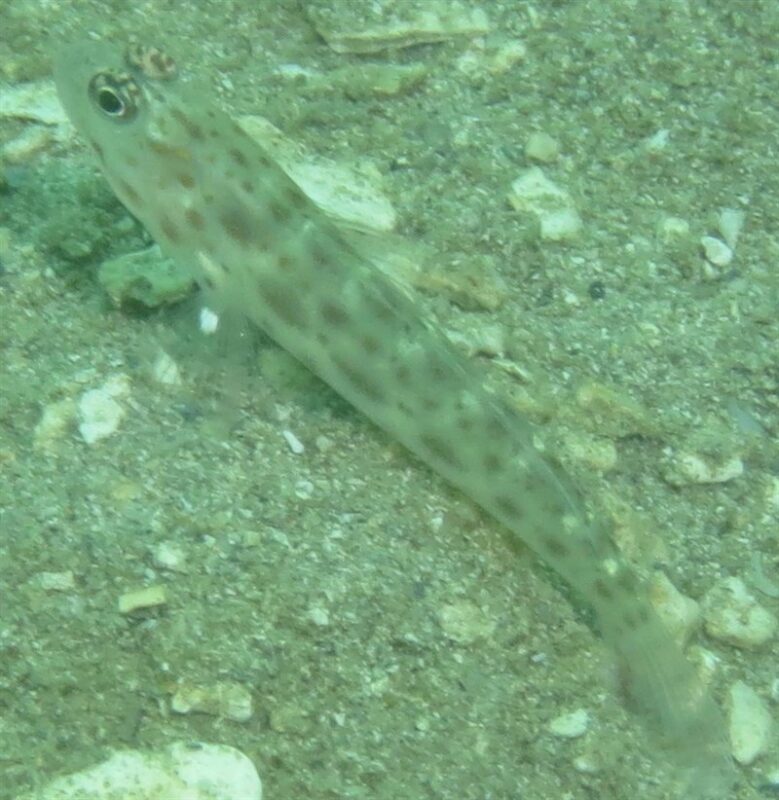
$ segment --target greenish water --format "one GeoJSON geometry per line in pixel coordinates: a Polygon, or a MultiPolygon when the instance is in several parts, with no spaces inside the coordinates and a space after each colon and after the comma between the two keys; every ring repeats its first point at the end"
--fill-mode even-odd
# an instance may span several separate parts
{"type": "MultiPolygon", "coordinates": [[[[103,758],[111,747],[156,748],[176,738],[230,743],[250,755],[262,774],[267,798],[578,798],[672,797],[669,781],[635,721],[620,704],[607,654],[563,588],[525,555],[510,552],[498,529],[318,384],[309,382],[269,343],[231,339],[229,364],[219,345],[202,349],[183,312],[138,313],[113,309],[94,279],[100,262],[149,244],[106,187],[82,142],[54,142],[3,168],[0,252],[0,387],[0,763],[2,800],[103,758]],[[118,433],[90,448],[71,423],[47,448],[33,446],[43,410],[78,398],[117,374],[127,375],[131,387],[118,433]],[[176,682],[210,684],[227,679],[250,689],[256,711],[248,722],[168,712],[176,682]],[[117,599],[126,591],[163,583],[167,605],[132,617],[118,614],[117,599]],[[476,608],[487,635],[457,642],[441,623],[447,608],[476,608]],[[568,741],[548,734],[549,720],[582,707],[594,719],[586,736],[568,741]],[[183,385],[163,387],[151,375],[160,345],[176,355],[183,385]],[[159,566],[160,547],[171,543],[186,556],[181,572],[159,566]],[[45,573],[69,573],[74,585],[47,590],[45,573]],[[306,448],[295,455],[283,437],[291,430],[306,448]],[[242,366],[256,349],[258,368],[242,366]]],[[[497,325],[509,368],[490,366],[496,384],[531,414],[594,504],[613,515],[629,556],[645,571],[660,566],[683,593],[699,600],[722,575],[755,580],[753,553],[760,552],[766,579],[779,581],[776,496],[777,170],[779,12],[773,2],[485,4],[491,32],[476,42],[467,38],[368,55],[336,54],[321,41],[300,3],[146,4],[144,17],[125,4],[77,3],[12,2],[0,8],[0,78],[10,84],[47,79],[57,43],[84,35],[157,43],[206,80],[234,114],[261,114],[313,151],[348,164],[365,159],[377,166],[399,215],[399,233],[435,253],[425,268],[433,275],[474,274],[479,289],[489,264],[504,287],[499,308],[467,307],[435,288],[420,300],[450,331],[473,337],[497,325]],[[541,241],[534,220],[513,210],[506,198],[511,182],[531,165],[524,144],[535,131],[557,140],[561,156],[543,170],[572,194],[583,220],[582,232],[568,245],[541,241]],[[424,66],[424,81],[392,97],[348,86],[342,71],[364,66],[424,66]],[[741,458],[744,475],[722,483],[673,485],[669,453],[698,453],[711,465],[741,458]],[[746,219],[730,265],[706,265],[700,237],[717,236],[721,209],[739,209],[746,219]],[[579,444],[614,448],[617,462],[605,473],[576,452],[579,444]],[[524,59],[502,72],[499,55],[515,40],[526,47],[524,59]],[[611,389],[607,403],[587,406],[580,390],[593,383],[611,389]],[[686,221],[690,231],[669,239],[660,233],[670,217],[686,221]]],[[[698,633],[694,639],[721,659],[713,687],[719,700],[739,678],[769,699],[779,653],[776,640],[757,652],[736,651],[698,633]]],[[[775,740],[766,756],[742,773],[735,797],[755,797],[779,759],[775,740]]],[[[27,121],[0,119],[2,141],[13,141],[31,126],[27,121]]],[[[362,5],[332,2],[336,20],[362,5]]],[[[777,612],[777,599],[761,594],[759,602],[777,612]]]]}

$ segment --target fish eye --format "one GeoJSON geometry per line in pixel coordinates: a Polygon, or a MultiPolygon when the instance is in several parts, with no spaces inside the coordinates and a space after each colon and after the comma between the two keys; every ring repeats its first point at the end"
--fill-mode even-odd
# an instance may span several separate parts
{"type": "Polygon", "coordinates": [[[125,106],[124,102],[114,90],[110,88],[104,87],[97,92],[96,101],[100,109],[110,116],[120,116],[124,113],[125,106]]]}
{"type": "Polygon", "coordinates": [[[137,110],[133,80],[126,76],[116,76],[109,73],[100,73],[93,78],[89,87],[89,94],[93,103],[105,116],[122,121],[128,121],[135,117],[137,110]]]}

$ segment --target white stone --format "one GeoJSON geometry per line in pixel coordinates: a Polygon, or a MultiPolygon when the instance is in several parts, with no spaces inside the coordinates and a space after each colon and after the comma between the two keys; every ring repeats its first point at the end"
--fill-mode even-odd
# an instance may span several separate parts
{"type": "Polygon", "coordinates": [[[102,387],[86,391],[78,401],[79,432],[86,443],[90,445],[114,433],[125,415],[125,410],[117,399],[125,397],[129,394],[129,379],[123,375],[116,375],[106,381],[102,387]]]}
{"type": "Polygon", "coordinates": [[[750,765],[767,750],[772,724],[770,712],[758,694],[744,682],[738,681],[730,689],[730,711],[729,730],[732,754],[736,761],[743,765],[750,765]]]}
{"type": "Polygon", "coordinates": [[[711,264],[718,267],[724,267],[729,265],[733,259],[733,251],[726,243],[719,239],[709,236],[705,236],[701,238],[701,242],[706,260],[711,264]]]}
{"type": "Polygon", "coordinates": [[[571,238],[577,234],[581,227],[581,220],[569,193],[549,180],[539,167],[534,167],[525,171],[512,183],[508,198],[510,203],[517,211],[530,213],[536,216],[541,226],[541,235],[543,239],[557,241],[571,238]]]}
{"type": "Polygon", "coordinates": [[[71,425],[76,412],[75,403],[70,399],[64,399],[45,406],[41,418],[35,428],[33,436],[33,445],[35,449],[44,450],[48,449],[65,436],[71,425]]]}
{"type": "Polygon", "coordinates": [[[541,213],[539,217],[541,228],[541,239],[549,241],[566,241],[575,237],[582,228],[582,220],[575,208],[565,208],[560,210],[541,213]]]}
{"type": "Polygon", "coordinates": [[[182,381],[178,365],[168,353],[161,351],[156,359],[152,370],[152,374],[155,381],[163,385],[180,385],[182,381]]]}
{"type": "Polygon", "coordinates": [[[160,568],[175,572],[184,572],[186,569],[186,557],[184,551],[177,545],[171,542],[164,541],[159,543],[154,549],[152,556],[154,565],[160,568]]]}
{"type": "Polygon", "coordinates": [[[776,617],[760,605],[741,579],[732,576],[717,583],[706,595],[703,602],[704,623],[706,632],[713,638],[744,649],[756,648],[766,643],[775,635],[778,624],[776,617]]]}
{"type": "Polygon", "coordinates": [[[56,779],[44,787],[22,796],[17,800],[162,800],[262,800],[262,784],[254,766],[248,757],[236,749],[228,746],[176,741],[166,749],[158,752],[127,750],[117,751],[106,761],[77,773],[56,779]]]}
{"type": "Polygon", "coordinates": [[[200,309],[199,316],[199,326],[202,333],[206,335],[211,335],[215,333],[219,326],[219,315],[214,311],[205,306],[200,309]]]}
{"type": "Polygon", "coordinates": [[[234,682],[217,682],[211,685],[199,685],[183,683],[178,686],[171,699],[171,710],[180,714],[201,713],[232,720],[238,722],[248,721],[253,716],[253,702],[250,692],[241,684],[234,682]]]}
{"type": "Polygon", "coordinates": [[[329,611],[321,606],[312,606],[307,613],[309,620],[315,625],[319,627],[327,627],[330,623],[329,611]]]}
{"type": "Polygon", "coordinates": [[[590,717],[589,712],[584,709],[576,709],[578,710],[558,716],[550,722],[548,727],[550,732],[554,735],[561,738],[577,738],[585,734],[588,729],[590,722],[590,717]]]}

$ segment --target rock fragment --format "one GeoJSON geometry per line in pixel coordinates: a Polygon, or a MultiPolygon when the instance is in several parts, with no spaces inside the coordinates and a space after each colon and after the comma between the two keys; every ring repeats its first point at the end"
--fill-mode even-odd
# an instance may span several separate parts
{"type": "Polygon", "coordinates": [[[777,618],[758,603],[756,598],[750,593],[742,580],[736,576],[721,581],[708,592],[703,601],[704,626],[707,633],[713,638],[739,648],[748,649],[756,648],[766,643],[775,635],[778,625],[777,618]]]}
{"type": "Polygon", "coordinates": [[[18,800],[141,800],[239,800],[262,800],[262,786],[260,778],[250,759],[238,750],[229,746],[189,742],[174,742],[163,751],[147,751],[127,750],[117,751],[106,761],[77,773],[58,778],[42,788],[21,796],[18,800]]]}
{"type": "Polygon", "coordinates": [[[180,684],[171,699],[171,709],[175,712],[180,714],[201,713],[229,719],[237,722],[245,722],[253,716],[253,702],[250,692],[241,684],[233,682],[218,682],[211,685],[180,684]]]}
{"type": "Polygon", "coordinates": [[[738,681],[730,688],[730,709],[729,730],[732,754],[736,761],[743,765],[750,765],[767,750],[772,724],[771,715],[766,705],[757,693],[744,682],[738,681]]]}
{"type": "Polygon", "coordinates": [[[540,225],[540,234],[542,239],[552,241],[563,241],[573,239],[581,229],[582,223],[570,194],[550,180],[539,167],[532,167],[524,172],[512,183],[508,198],[512,206],[518,211],[535,215],[540,225]]]}

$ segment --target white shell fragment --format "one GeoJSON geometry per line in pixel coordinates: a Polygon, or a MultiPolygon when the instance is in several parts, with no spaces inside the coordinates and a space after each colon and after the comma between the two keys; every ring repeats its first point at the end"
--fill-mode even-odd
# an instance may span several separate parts
{"type": "Polygon", "coordinates": [[[776,617],[758,603],[740,578],[732,577],[720,581],[708,592],[703,601],[704,624],[706,632],[713,638],[740,648],[749,649],[758,647],[766,643],[775,635],[778,624],[776,617]]]}
{"type": "Polygon", "coordinates": [[[243,685],[233,682],[218,682],[209,686],[186,684],[179,685],[171,700],[171,710],[180,714],[201,713],[229,719],[238,722],[244,722],[250,719],[253,713],[253,701],[250,693],[243,685]]]}
{"type": "Polygon", "coordinates": [[[527,170],[513,182],[508,197],[510,203],[518,211],[534,214],[540,223],[542,240],[563,241],[575,237],[583,225],[569,193],[549,180],[539,167],[534,167],[527,170]]]}
{"type": "Polygon", "coordinates": [[[730,689],[730,711],[729,730],[732,754],[736,761],[743,765],[752,764],[768,747],[772,723],[770,711],[757,693],[744,682],[738,681],[730,689]]]}
{"type": "Polygon", "coordinates": [[[254,766],[248,757],[235,748],[222,745],[177,742],[161,752],[127,750],[117,751],[106,761],[80,772],[56,779],[43,788],[22,796],[18,800],[162,800],[262,800],[262,784],[254,766]]]}

